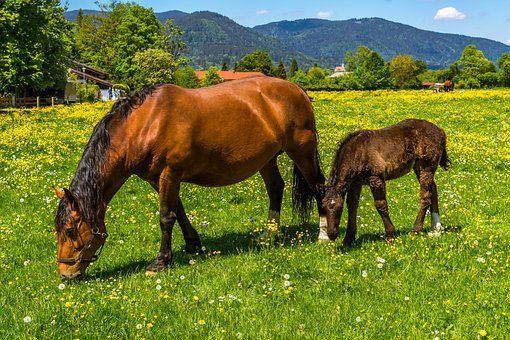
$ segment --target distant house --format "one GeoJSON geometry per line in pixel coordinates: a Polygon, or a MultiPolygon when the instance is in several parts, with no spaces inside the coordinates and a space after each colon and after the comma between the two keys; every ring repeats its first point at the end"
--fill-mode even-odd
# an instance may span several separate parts
{"type": "MultiPolygon", "coordinates": [[[[218,71],[219,74],[222,80],[225,82],[253,76],[264,76],[264,74],[260,72],[247,72],[225,71],[218,71]]],[[[204,78],[207,71],[195,71],[198,78],[201,80],[204,78]]]]}
{"type": "Polygon", "coordinates": [[[65,99],[68,101],[76,101],[76,92],[74,84],[76,81],[84,83],[84,82],[91,83],[98,85],[101,91],[101,96],[104,101],[110,98],[108,93],[109,89],[113,87],[113,83],[109,81],[109,74],[103,71],[97,69],[85,64],[81,63],[77,61],[70,61],[69,73],[75,75],[77,79],[69,78],[67,83],[65,91],[65,99]]]}
{"type": "Polygon", "coordinates": [[[347,72],[344,64],[340,64],[342,65],[336,67],[334,71],[329,77],[330,78],[337,78],[342,77],[352,72],[347,72]]]}

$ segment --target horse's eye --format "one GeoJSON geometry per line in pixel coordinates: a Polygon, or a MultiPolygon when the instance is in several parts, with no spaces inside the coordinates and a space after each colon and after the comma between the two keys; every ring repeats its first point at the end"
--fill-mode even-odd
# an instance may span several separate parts
{"type": "Polygon", "coordinates": [[[69,228],[67,228],[65,229],[66,235],[72,237],[74,234],[75,228],[73,227],[69,228]]]}

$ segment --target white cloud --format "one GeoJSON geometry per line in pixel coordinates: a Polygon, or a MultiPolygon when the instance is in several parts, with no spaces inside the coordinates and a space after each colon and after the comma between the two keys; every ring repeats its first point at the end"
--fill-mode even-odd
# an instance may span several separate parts
{"type": "Polygon", "coordinates": [[[452,7],[444,7],[446,8],[439,9],[436,14],[434,18],[434,20],[463,20],[467,18],[467,16],[463,13],[457,10],[456,8],[452,7]]]}
{"type": "Polygon", "coordinates": [[[334,14],[332,11],[319,11],[316,16],[321,19],[327,19],[331,18],[334,14]]]}
{"type": "Polygon", "coordinates": [[[509,38],[506,42],[507,45],[510,45],[510,40],[509,38]]]}
{"type": "Polygon", "coordinates": [[[259,15],[264,15],[269,13],[269,11],[265,9],[263,9],[256,11],[256,14],[259,15]]]}

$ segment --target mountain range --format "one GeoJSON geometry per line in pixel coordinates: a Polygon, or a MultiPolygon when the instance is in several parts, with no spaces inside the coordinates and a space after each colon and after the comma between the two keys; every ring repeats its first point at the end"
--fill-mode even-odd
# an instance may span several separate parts
{"type": "MultiPolygon", "coordinates": [[[[205,68],[212,66],[218,66],[225,62],[231,66],[247,54],[260,49],[269,51],[274,62],[282,58],[287,65],[294,57],[302,67],[308,67],[314,64],[329,68],[333,68],[343,62],[346,51],[354,51],[358,45],[365,45],[379,53],[387,60],[399,54],[408,54],[417,59],[425,61],[429,68],[440,68],[445,67],[459,59],[465,46],[473,44],[483,51],[488,59],[495,61],[504,53],[510,53],[510,46],[488,39],[428,31],[379,18],[352,19],[335,21],[319,19],[305,19],[274,22],[249,28],[240,25],[228,17],[213,12],[205,11],[190,13],[178,11],[156,13],[157,18],[163,22],[170,19],[185,32],[183,38],[187,44],[187,55],[191,60],[192,67],[205,68]]],[[[68,11],[65,16],[71,21],[76,20],[77,11],[68,11]]],[[[84,14],[100,13],[98,11],[84,10],[84,14]]]]}

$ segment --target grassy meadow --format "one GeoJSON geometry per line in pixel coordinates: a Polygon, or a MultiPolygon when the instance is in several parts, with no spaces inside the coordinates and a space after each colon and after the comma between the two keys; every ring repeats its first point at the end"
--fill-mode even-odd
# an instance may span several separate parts
{"type": "Polygon", "coordinates": [[[439,236],[409,233],[417,213],[419,186],[413,174],[387,183],[390,214],[397,230],[397,240],[389,245],[382,238],[384,229],[368,188],[364,188],[358,213],[358,238],[352,247],[340,246],[345,230],[346,212],[342,218],[341,236],[336,243],[320,244],[316,242],[318,219],[315,213],[309,224],[301,225],[292,218],[290,198],[292,164],[286,155],[279,156],[279,164],[286,183],[280,236],[272,245],[260,247],[254,242],[255,230],[264,225],[267,214],[268,200],[261,177],[257,175],[244,182],[225,188],[205,188],[185,184],[180,192],[187,212],[201,236],[207,252],[201,257],[191,257],[183,252],[184,243],[179,227],[174,228],[174,266],[154,277],[145,277],[145,267],[157,254],[160,238],[157,197],[148,184],[132,177],[111,202],[106,223],[110,235],[100,259],[88,268],[88,280],[75,284],[62,283],[56,271],[56,241],[53,222],[57,201],[51,186],[68,186],[93,126],[108,110],[111,104],[103,103],[50,108],[0,115],[0,339],[51,338],[78,339],[114,338],[145,338],[149,339],[192,338],[234,339],[345,338],[456,339],[507,338],[510,330],[510,90],[478,90],[436,94],[428,91],[312,93],[320,139],[320,150],[324,171],[328,173],[336,145],[348,132],[363,128],[379,128],[411,117],[427,119],[443,128],[448,135],[448,151],[453,164],[449,171],[438,170],[436,175],[442,220],[446,232],[439,236]]]}

